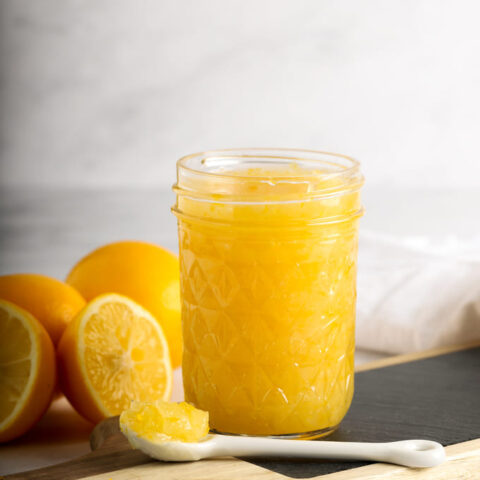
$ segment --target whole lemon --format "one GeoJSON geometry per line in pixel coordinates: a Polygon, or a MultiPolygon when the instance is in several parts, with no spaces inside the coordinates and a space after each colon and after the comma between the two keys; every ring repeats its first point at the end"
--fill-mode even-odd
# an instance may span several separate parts
{"type": "Polygon", "coordinates": [[[0,298],[8,301],[24,309],[33,315],[43,326],[47,331],[56,346],[65,328],[75,316],[85,305],[85,299],[73,287],[53,278],[44,275],[25,273],[27,274],[13,274],[0,276],[0,298]]]}
{"type": "Polygon", "coordinates": [[[179,266],[178,257],[173,253],[157,245],[138,241],[120,241],[103,246],[93,251],[79,261],[69,273],[66,282],[76,288],[88,302],[102,293],[118,293],[131,298],[149,311],[159,322],[166,336],[170,351],[172,367],[181,365],[182,349],[179,266]]]}

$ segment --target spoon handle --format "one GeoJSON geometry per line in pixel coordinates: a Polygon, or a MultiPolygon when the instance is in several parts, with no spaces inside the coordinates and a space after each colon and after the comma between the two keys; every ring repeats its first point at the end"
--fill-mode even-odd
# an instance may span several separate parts
{"type": "Polygon", "coordinates": [[[425,440],[411,440],[383,443],[338,442],[330,441],[310,441],[277,439],[254,437],[229,436],[218,435],[212,443],[209,456],[291,457],[301,458],[351,460],[362,460],[392,463],[404,466],[422,468],[435,466],[445,461],[445,452],[443,446],[436,442],[425,440]]]}

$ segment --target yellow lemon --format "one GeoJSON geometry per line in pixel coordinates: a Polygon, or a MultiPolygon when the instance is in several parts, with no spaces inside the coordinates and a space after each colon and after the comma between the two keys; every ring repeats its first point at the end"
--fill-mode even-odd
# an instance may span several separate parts
{"type": "Polygon", "coordinates": [[[0,298],[11,302],[30,312],[46,329],[55,345],[57,344],[66,326],[85,305],[85,300],[73,287],[53,278],[36,274],[13,274],[0,276],[0,298]]]}
{"type": "Polygon", "coordinates": [[[91,301],[67,327],[60,341],[57,352],[60,383],[63,392],[77,411],[87,419],[95,423],[106,417],[120,414],[134,400],[145,401],[168,400],[171,394],[172,382],[172,372],[167,342],[159,324],[149,312],[129,298],[116,294],[104,294],[91,301]]]}
{"type": "Polygon", "coordinates": [[[67,283],[76,288],[84,297],[88,301],[103,293],[115,292],[129,297],[151,312],[159,322],[168,341],[173,368],[180,365],[182,356],[182,346],[179,283],[179,264],[177,256],[162,247],[147,243],[135,241],[122,241],[103,246],[92,252],[79,261],[73,268],[67,278],[67,283]]]}
{"type": "Polygon", "coordinates": [[[31,428],[40,418],[47,409],[51,401],[56,381],[55,353],[53,344],[44,327],[31,314],[19,307],[4,300],[0,300],[0,442],[5,442],[18,437],[31,428]]]}

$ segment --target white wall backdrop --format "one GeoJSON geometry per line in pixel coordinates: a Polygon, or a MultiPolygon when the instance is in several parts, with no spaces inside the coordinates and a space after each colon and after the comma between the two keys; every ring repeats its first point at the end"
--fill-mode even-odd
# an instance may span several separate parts
{"type": "Polygon", "coordinates": [[[480,187],[480,35],[478,26],[480,3],[474,0],[132,0],[1,0],[1,38],[0,185],[81,186],[170,185],[175,177],[174,165],[178,156],[203,149],[245,146],[279,146],[327,149],[349,154],[361,159],[370,185],[382,184],[398,187],[480,187]]]}

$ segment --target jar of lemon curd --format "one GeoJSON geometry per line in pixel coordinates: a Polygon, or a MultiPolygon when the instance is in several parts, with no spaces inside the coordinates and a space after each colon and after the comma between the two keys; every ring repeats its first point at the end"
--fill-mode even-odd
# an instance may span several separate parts
{"type": "Polygon", "coordinates": [[[183,370],[185,398],[196,407],[209,411],[212,430],[222,433],[313,438],[327,434],[337,427],[348,410],[353,395],[354,339],[358,222],[362,209],[359,192],[363,182],[358,163],[349,157],[324,152],[278,149],[239,149],[192,154],[179,160],[177,166],[176,203],[173,210],[178,219],[184,349],[183,370]]]}

